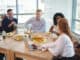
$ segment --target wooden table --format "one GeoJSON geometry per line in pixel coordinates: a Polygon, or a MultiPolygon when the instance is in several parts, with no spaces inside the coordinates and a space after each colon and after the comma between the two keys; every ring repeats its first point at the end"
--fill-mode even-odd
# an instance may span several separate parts
{"type": "Polygon", "coordinates": [[[40,50],[30,51],[28,47],[25,47],[24,42],[18,42],[19,46],[18,44],[17,46],[13,48],[14,53],[16,57],[25,58],[27,60],[51,60],[52,56],[48,51],[44,52],[38,51],[40,50]]]}
{"type": "Polygon", "coordinates": [[[13,56],[13,51],[12,53],[11,48],[9,44],[11,43],[4,41],[0,41],[0,53],[4,54],[6,56],[6,60],[11,60],[11,56],[12,58],[11,53],[13,56]]]}
{"type": "Polygon", "coordinates": [[[24,41],[15,41],[15,40],[11,38],[7,38],[3,43],[0,42],[2,45],[0,45],[0,52],[5,54],[7,56],[7,60],[15,60],[14,57],[25,58],[27,60],[51,60],[52,59],[52,55],[47,51],[43,52],[38,50],[32,51],[30,51],[28,46],[26,45],[25,45],[24,41]]]}

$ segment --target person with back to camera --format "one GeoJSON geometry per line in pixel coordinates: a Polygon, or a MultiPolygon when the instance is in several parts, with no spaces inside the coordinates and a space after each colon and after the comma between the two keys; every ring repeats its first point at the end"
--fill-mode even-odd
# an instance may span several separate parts
{"type": "Polygon", "coordinates": [[[64,18],[60,18],[62,19],[59,19],[58,23],[57,21],[58,25],[57,23],[59,36],[58,38],[55,42],[47,43],[41,46],[41,49],[43,49],[47,50],[54,56],[52,60],[76,60],[74,58],[75,54],[74,45],[73,47],[72,37],[68,23],[68,21],[64,18]]]}

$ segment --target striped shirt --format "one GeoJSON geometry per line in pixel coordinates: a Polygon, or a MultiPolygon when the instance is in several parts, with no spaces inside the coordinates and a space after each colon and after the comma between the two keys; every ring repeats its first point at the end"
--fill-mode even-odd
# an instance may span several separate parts
{"type": "Polygon", "coordinates": [[[26,26],[28,26],[28,24],[31,24],[32,28],[31,26],[33,32],[45,32],[45,21],[42,17],[40,20],[36,20],[36,18],[34,17],[30,19],[26,22],[26,26]]]}

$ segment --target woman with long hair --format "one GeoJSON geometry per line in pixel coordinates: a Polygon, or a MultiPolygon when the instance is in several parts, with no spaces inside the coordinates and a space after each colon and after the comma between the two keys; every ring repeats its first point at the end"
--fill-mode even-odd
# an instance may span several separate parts
{"type": "Polygon", "coordinates": [[[73,44],[72,40],[72,36],[71,35],[69,26],[68,21],[64,18],[62,18],[58,20],[58,22],[57,26],[59,35],[58,39],[54,42],[45,44],[42,46],[42,50],[44,47],[45,51],[47,48],[51,54],[52,53],[53,56],[58,58],[53,58],[53,60],[74,60],[75,53],[73,44]]]}

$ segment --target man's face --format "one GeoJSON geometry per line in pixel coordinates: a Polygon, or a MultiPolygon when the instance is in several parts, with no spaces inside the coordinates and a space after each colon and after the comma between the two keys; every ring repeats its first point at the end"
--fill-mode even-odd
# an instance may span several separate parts
{"type": "Polygon", "coordinates": [[[13,17],[13,11],[10,11],[6,14],[8,14],[8,16],[13,17]]]}
{"type": "Polygon", "coordinates": [[[42,16],[42,12],[36,12],[36,18],[40,18],[42,16]]]}

